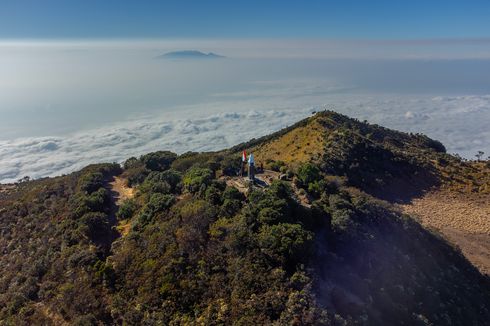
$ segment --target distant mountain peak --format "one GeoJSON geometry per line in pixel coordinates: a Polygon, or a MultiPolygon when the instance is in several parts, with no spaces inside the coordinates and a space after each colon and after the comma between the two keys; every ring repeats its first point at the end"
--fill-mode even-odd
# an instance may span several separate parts
{"type": "Polygon", "coordinates": [[[166,59],[214,59],[223,58],[225,57],[211,52],[207,53],[202,52],[197,50],[183,50],[181,51],[175,51],[166,53],[157,57],[157,58],[166,59]]]}

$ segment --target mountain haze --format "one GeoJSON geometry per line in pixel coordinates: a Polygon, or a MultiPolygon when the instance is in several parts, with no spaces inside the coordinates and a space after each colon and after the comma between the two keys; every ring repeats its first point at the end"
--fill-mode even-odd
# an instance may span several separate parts
{"type": "Polygon", "coordinates": [[[182,50],[184,51],[179,51],[169,52],[159,56],[156,58],[163,59],[214,59],[223,58],[225,57],[211,52],[207,53],[204,53],[200,51],[194,50],[182,50]]]}

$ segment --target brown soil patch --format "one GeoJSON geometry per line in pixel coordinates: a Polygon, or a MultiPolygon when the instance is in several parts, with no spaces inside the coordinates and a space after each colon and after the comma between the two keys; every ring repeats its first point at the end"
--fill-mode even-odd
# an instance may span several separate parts
{"type": "Polygon", "coordinates": [[[131,226],[132,224],[130,220],[121,220],[123,221],[119,221],[118,225],[116,227],[117,231],[121,234],[119,235],[123,236],[123,237],[127,235],[131,229],[131,226]]]}
{"type": "Polygon", "coordinates": [[[109,183],[110,187],[110,190],[115,194],[113,194],[115,201],[116,205],[120,205],[124,200],[130,199],[134,197],[134,189],[127,186],[127,180],[124,178],[120,178],[122,177],[115,176],[113,181],[109,183]]]}
{"type": "Polygon", "coordinates": [[[428,193],[424,197],[412,200],[410,204],[400,205],[405,213],[418,217],[423,225],[430,228],[434,228],[442,233],[448,241],[458,246],[466,257],[471,262],[484,274],[490,275],[490,195],[486,194],[465,194],[453,192],[446,190],[441,190],[428,193]]]}
{"type": "MultiPolygon", "coordinates": [[[[109,183],[110,190],[114,200],[115,205],[114,210],[114,216],[118,208],[124,200],[130,199],[134,197],[135,193],[135,189],[131,188],[127,186],[127,179],[117,176],[115,176],[113,181],[109,183]]],[[[129,233],[132,224],[130,220],[122,220],[117,222],[116,228],[121,236],[125,236],[129,233]]]]}
{"type": "MultiPolygon", "coordinates": [[[[223,176],[219,179],[226,181],[227,186],[236,188],[238,190],[246,196],[249,190],[249,183],[247,177],[233,176],[223,176]]],[[[279,179],[281,174],[277,172],[269,170],[264,170],[263,172],[256,175],[256,182],[254,187],[259,188],[265,188],[269,187],[272,182],[279,179]]],[[[293,182],[290,182],[291,188],[293,191],[296,199],[298,203],[306,207],[311,207],[311,201],[307,194],[299,190],[293,182]]]]}

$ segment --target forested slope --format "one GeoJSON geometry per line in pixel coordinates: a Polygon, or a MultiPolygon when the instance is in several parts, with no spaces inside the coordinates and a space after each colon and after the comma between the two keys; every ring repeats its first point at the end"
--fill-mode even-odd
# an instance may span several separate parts
{"type": "Polygon", "coordinates": [[[441,144],[421,135],[411,135],[360,122],[331,112],[322,112],[278,133],[216,153],[188,153],[178,156],[169,152],[158,152],[128,159],[122,168],[115,164],[93,165],[69,176],[24,182],[0,194],[0,321],[6,325],[38,324],[113,325],[249,325],[253,324],[300,325],[483,325],[490,319],[490,282],[459,251],[439,236],[425,229],[414,219],[402,213],[392,202],[403,202],[435,186],[485,190],[480,178],[468,178],[466,162],[447,154],[441,144]],[[251,186],[245,194],[226,184],[220,176],[237,174],[242,149],[255,152],[267,169],[281,170],[286,177],[265,187],[251,186]],[[117,175],[136,191],[116,208],[109,182],[117,175]],[[460,180],[449,180],[447,171],[459,171],[460,180]],[[307,146],[305,153],[295,147],[296,142],[307,146]],[[308,198],[308,206],[298,199],[299,193],[308,198]],[[129,225],[129,231],[118,233],[122,225],[129,225]],[[316,138],[310,141],[301,138],[306,135],[316,138]],[[294,149],[289,156],[283,150],[294,149]]]}

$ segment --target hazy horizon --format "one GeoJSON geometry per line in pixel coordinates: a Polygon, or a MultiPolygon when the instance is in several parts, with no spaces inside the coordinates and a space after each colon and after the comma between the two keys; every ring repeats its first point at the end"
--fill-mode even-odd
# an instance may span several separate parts
{"type": "Polygon", "coordinates": [[[91,163],[110,160],[121,161],[130,156],[167,148],[177,152],[221,149],[279,129],[325,107],[360,119],[405,131],[424,133],[443,142],[450,151],[471,159],[478,149],[490,153],[488,138],[490,95],[490,41],[461,42],[453,40],[425,42],[417,41],[318,41],[276,40],[268,43],[263,40],[154,40],[41,41],[12,40],[0,42],[0,157],[0,182],[12,182],[24,176],[41,177],[67,173],[91,163]],[[154,59],[159,55],[172,51],[190,49],[226,55],[226,59],[199,61],[154,59]],[[441,58],[441,48],[456,48],[441,58]],[[472,50],[475,46],[480,48],[480,58],[476,59],[472,50]],[[259,121],[264,116],[276,117],[267,121],[259,121]],[[181,143],[184,134],[188,142],[181,143]],[[210,124],[203,128],[202,121],[210,124]]]}

